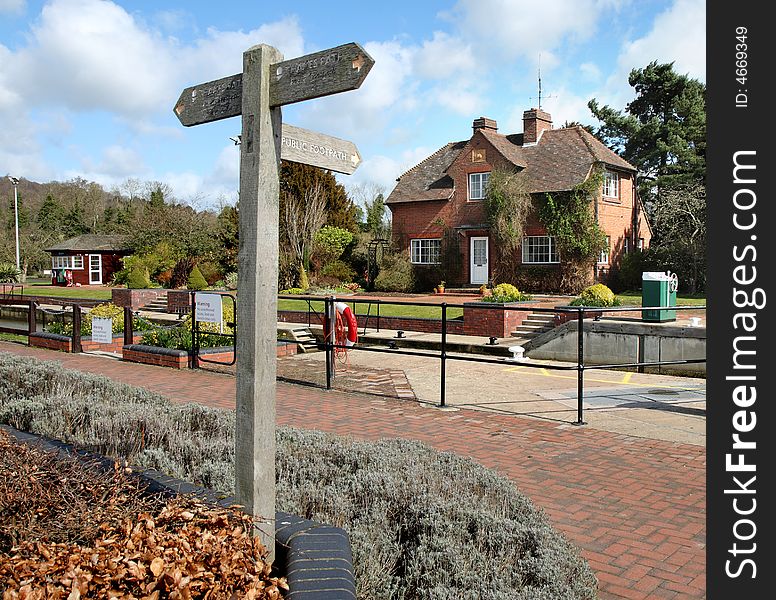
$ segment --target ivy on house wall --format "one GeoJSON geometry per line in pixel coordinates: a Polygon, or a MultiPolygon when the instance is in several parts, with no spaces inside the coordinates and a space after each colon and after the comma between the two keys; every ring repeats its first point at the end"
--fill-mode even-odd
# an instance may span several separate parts
{"type": "Polygon", "coordinates": [[[554,193],[545,193],[545,200],[539,207],[539,218],[547,230],[547,234],[554,237],[563,261],[569,261],[582,265],[594,263],[597,256],[606,244],[606,235],[596,221],[595,212],[592,207],[601,188],[603,174],[601,169],[596,169],[588,179],[576,186],[570,192],[554,193]]]}
{"type": "Polygon", "coordinates": [[[525,225],[533,205],[531,196],[528,192],[525,181],[518,172],[495,168],[490,174],[486,196],[484,200],[484,207],[490,231],[490,235],[497,249],[498,257],[494,262],[492,274],[494,281],[506,282],[514,280],[521,262],[519,251],[524,235],[525,225]]]}

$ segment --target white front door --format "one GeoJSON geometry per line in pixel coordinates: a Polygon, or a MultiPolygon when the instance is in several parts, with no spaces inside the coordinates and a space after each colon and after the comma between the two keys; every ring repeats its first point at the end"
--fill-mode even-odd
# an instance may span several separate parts
{"type": "Polygon", "coordinates": [[[89,255],[89,284],[102,284],[102,256],[99,254],[89,255]]]}
{"type": "Polygon", "coordinates": [[[488,280],[488,237],[472,237],[470,243],[470,284],[485,284],[488,280]]]}

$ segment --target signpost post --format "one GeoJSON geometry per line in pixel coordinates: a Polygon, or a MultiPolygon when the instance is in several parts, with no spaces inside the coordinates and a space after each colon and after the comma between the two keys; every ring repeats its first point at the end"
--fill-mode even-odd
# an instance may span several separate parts
{"type": "Polygon", "coordinates": [[[238,284],[240,299],[236,314],[239,330],[235,343],[237,365],[235,454],[235,498],[244,509],[257,518],[258,534],[269,552],[269,560],[274,562],[275,504],[275,425],[278,247],[279,169],[282,158],[348,174],[353,173],[362,159],[353,143],[283,124],[280,106],[359,88],[375,61],[357,44],[351,43],[286,61],[276,48],[266,45],[257,45],[243,52],[243,73],[184,89],[173,110],[184,127],[242,115],[240,162],[238,284]]]}

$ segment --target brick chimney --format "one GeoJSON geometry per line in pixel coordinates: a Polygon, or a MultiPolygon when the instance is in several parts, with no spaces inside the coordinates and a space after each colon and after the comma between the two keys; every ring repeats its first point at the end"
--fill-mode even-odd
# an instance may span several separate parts
{"type": "Polygon", "coordinates": [[[552,128],[552,122],[550,114],[538,108],[532,108],[532,109],[524,111],[523,116],[524,125],[523,140],[523,144],[537,143],[542,131],[547,130],[552,128]]]}
{"type": "Polygon", "coordinates": [[[495,120],[484,117],[479,117],[473,121],[472,127],[474,131],[481,129],[487,129],[497,131],[497,123],[495,120]]]}

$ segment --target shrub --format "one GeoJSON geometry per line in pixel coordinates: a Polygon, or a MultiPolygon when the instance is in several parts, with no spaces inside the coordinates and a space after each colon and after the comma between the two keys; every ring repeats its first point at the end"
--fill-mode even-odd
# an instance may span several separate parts
{"type": "Polygon", "coordinates": [[[127,280],[127,287],[131,289],[146,289],[151,287],[151,283],[148,269],[141,265],[135,265],[130,271],[127,280]]]}
{"type": "MultiPolygon", "coordinates": [[[[421,443],[404,440],[361,442],[313,431],[277,429],[277,509],[345,528],[350,533],[359,599],[418,598],[452,599],[511,598],[526,600],[595,599],[596,578],[574,548],[551,527],[546,517],[508,479],[464,457],[437,451],[421,443]]],[[[77,445],[222,491],[233,490],[235,412],[190,404],[176,405],[156,394],[97,376],[64,370],[60,364],[0,353],[0,422],[77,445]]]]}
{"type": "Polygon", "coordinates": [[[483,298],[484,301],[498,303],[516,302],[530,300],[531,296],[522,293],[514,285],[507,283],[502,283],[495,286],[492,291],[491,295],[483,298]]]}
{"type": "Polygon", "coordinates": [[[223,277],[217,264],[207,261],[198,263],[197,267],[206,281],[208,286],[212,286],[223,277]]]}
{"type": "MultiPolygon", "coordinates": [[[[178,327],[161,327],[157,326],[144,333],[141,339],[142,344],[173,349],[191,351],[193,347],[192,330],[192,319],[190,313],[178,327]]],[[[205,348],[234,346],[234,338],[230,336],[235,332],[231,324],[235,321],[234,305],[230,302],[225,301],[222,305],[222,322],[220,326],[216,323],[202,322],[197,323],[200,332],[199,341],[200,347],[205,348]]]]}
{"type": "Polygon", "coordinates": [[[280,289],[279,294],[290,295],[302,295],[306,293],[305,289],[299,288],[289,288],[287,289],[281,290],[280,289]]]}
{"type": "Polygon", "coordinates": [[[616,306],[620,304],[620,301],[608,287],[602,284],[595,284],[587,288],[580,293],[578,297],[573,300],[569,305],[576,306],[583,306],[606,307],[616,306]]]}
{"type": "Polygon", "coordinates": [[[400,252],[399,253],[391,254],[384,256],[379,273],[375,280],[375,289],[380,291],[401,292],[409,292],[413,290],[415,282],[412,265],[408,257],[404,253],[400,252]]]}
{"type": "Polygon", "coordinates": [[[21,277],[21,273],[14,264],[6,262],[0,262],[0,283],[18,283],[21,277]]]}
{"type": "Polygon", "coordinates": [[[207,289],[208,283],[197,265],[195,265],[191,271],[187,279],[187,287],[188,289],[197,291],[207,289]]]}
{"type": "Polygon", "coordinates": [[[340,260],[334,260],[321,268],[319,274],[322,276],[335,278],[342,282],[351,282],[355,279],[356,275],[355,271],[346,263],[340,260]]]}
{"type": "Polygon", "coordinates": [[[238,282],[238,275],[236,271],[227,274],[224,278],[225,287],[230,290],[236,290],[238,282]]]}
{"type": "Polygon", "coordinates": [[[324,226],[314,235],[314,254],[318,262],[324,265],[340,258],[348,245],[352,242],[354,237],[352,233],[346,229],[334,226],[324,226]]]}

